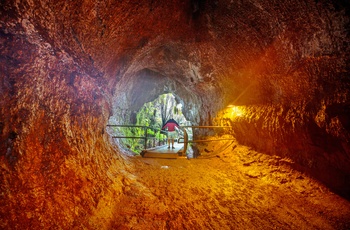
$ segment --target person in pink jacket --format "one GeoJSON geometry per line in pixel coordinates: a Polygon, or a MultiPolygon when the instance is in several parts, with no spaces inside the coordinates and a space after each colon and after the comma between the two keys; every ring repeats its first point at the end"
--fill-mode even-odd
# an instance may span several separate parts
{"type": "Polygon", "coordinates": [[[175,149],[174,144],[174,140],[177,136],[176,137],[177,131],[178,127],[179,129],[179,124],[173,119],[169,119],[164,125],[162,128],[162,130],[167,130],[168,132],[168,149],[170,149],[170,142],[172,145],[172,149],[175,149]]]}

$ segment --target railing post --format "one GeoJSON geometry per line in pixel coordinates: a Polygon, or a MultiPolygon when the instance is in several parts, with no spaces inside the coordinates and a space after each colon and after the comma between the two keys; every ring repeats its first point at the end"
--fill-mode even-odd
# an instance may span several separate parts
{"type": "Polygon", "coordinates": [[[186,156],[187,155],[187,151],[188,139],[188,135],[186,130],[184,127],[183,131],[184,129],[184,148],[183,152],[186,156]]]}
{"type": "Polygon", "coordinates": [[[148,129],[149,128],[145,127],[145,138],[144,149],[147,149],[147,139],[148,139],[147,137],[148,133],[147,135],[148,131],[147,133],[148,129]]]}

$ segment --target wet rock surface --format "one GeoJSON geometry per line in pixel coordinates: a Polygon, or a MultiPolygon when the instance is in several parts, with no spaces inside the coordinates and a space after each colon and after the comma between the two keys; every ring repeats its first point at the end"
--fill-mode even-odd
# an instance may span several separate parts
{"type": "MultiPolygon", "coordinates": [[[[70,1],[42,1],[38,0],[16,1],[4,0],[0,5],[0,181],[1,228],[68,229],[72,228],[107,229],[113,226],[123,226],[125,219],[113,219],[124,212],[119,207],[127,204],[122,195],[132,196],[134,187],[128,181],[134,177],[153,194],[151,178],[139,179],[141,172],[131,170],[137,163],[125,159],[119,147],[113,146],[105,127],[111,115],[121,122],[129,120],[129,116],[145,102],[153,99],[163,92],[172,92],[184,105],[184,115],[195,124],[230,124],[234,126],[234,134],[240,144],[248,145],[259,151],[292,159],[292,167],[314,177],[342,196],[348,197],[350,172],[349,129],[349,3],[336,1],[175,1],[70,1]],[[228,104],[240,105],[245,114],[234,118],[224,109],[228,104]]],[[[326,216],[332,219],[331,225],[314,224],[314,228],[345,229],[349,225],[334,225],[336,217],[326,216]]],[[[177,227],[173,222],[165,223],[174,213],[168,216],[159,214],[161,227],[177,227]]],[[[260,174],[248,170],[242,174],[253,180],[261,178],[260,174]]],[[[215,228],[215,214],[206,216],[215,228]]],[[[256,164],[254,159],[245,163],[244,168],[256,164]]],[[[205,221],[183,226],[196,227],[205,221]]],[[[247,214],[245,223],[255,218],[247,214]]],[[[290,179],[282,178],[281,182],[284,186],[290,179]]],[[[204,206],[195,209],[210,209],[204,206]]],[[[280,224],[281,229],[289,226],[280,224]]]]}

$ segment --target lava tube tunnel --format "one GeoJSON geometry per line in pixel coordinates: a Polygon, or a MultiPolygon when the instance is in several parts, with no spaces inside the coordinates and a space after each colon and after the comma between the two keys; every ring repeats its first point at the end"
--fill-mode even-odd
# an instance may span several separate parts
{"type": "Polygon", "coordinates": [[[3,0],[0,6],[0,229],[350,229],[350,68],[349,2],[333,0],[276,1],[272,0],[233,0],[210,1],[202,0],[140,1],[90,0],[60,1],[38,0],[3,0]]]}

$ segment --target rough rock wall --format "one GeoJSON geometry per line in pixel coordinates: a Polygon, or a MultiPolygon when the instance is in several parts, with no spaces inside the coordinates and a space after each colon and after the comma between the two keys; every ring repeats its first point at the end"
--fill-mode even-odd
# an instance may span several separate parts
{"type": "Polygon", "coordinates": [[[236,137],[239,142],[269,154],[276,155],[292,159],[292,167],[307,173],[322,182],[334,191],[346,197],[349,197],[350,188],[348,183],[350,173],[349,166],[350,160],[349,155],[350,151],[349,138],[348,115],[344,113],[343,102],[344,98],[338,98],[337,101],[329,102],[320,104],[318,108],[308,108],[309,105],[305,103],[296,103],[289,106],[274,106],[270,105],[252,106],[240,106],[232,108],[228,108],[220,112],[217,122],[221,124],[228,124],[232,125],[236,137]],[[337,105],[342,103],[341,110],[337,105]]]}
{"type": "MultiPolygon", "coordinates": [[[[120,97],[124,88],[142,70],[149,69],[171,80],[169,84],[179,83],[177,91],[186,103],[193,119],[197,119],[199,124],[210,124],[216,112],[229,103],[248,105],[247,116],[235,121],[236,136],[240,141],[265,151],[291,157],[334,188],[347,192],[346,181],[349,165],[349,116],[349,43],[347,5],[332,1],[175,1],[49,1],[30,0],[26,1],[7,1],[1,2],[1,26],[0,30],[1,48],[0,78],[1,110],[0,116],[1,184],[1,208],[2,226],[43,226],[80,227],[91,226],[98,222],[88,221],[90,215],[100,216],[99,204],[102,198],[113,199],[107,194],[118,193],[122,186],[116,178],[124,167],[110,169],[110,165],[120,165],[114,157],[112,147],[108,145],[108,137],[103,131],[113,106],[112,102],[127,106],[129,102],[120,97]],[[320,170],[331,170],[328,179],[320,170]],[[192,95],[198,102],[186,97],[192,95]]],[[[112,211],[104,215],[112,215],[112,211]]]]}
{"type": "MultiPolygon", "coordinates": [[[[109,115],[109,105],[103,91],[105,87],[103,83],[87,72],[64,50],[56,49],[43,40],[33,24],[28,19],[11,17],[10,12],[15,13],[11,8],[9,12],[2,11],[0,39],[0,96],[0,181],[1,195],[0,204],[0,229],[44,229],[61,228],[65,229],[80,228],[97,228],[103,221],[91,219],[100,214],[99,205],[105,202],[111,202],[113,193],[117,193],[121,188],[119,169],[110,167],[120,165],[113,149],[105,144],[109,137],[103,132],[109,115]]],[[[105,209],[104,218],[113,214],[105,209]]]]}
{"type": "MultiPolygon", "coordinates": [[[[255,63],[251,63],[242,71],[236,71],[231,74],[238,76],[237,83],[243,83],[241,89],[246,89],[239,96],[232,94],[233,98],[228,102],[238,105],[247,105],[242,116],[232,118],[237,138],[243,143],[263,151],[292,158],[296,163],[296,167],[309,173],[326,184],[333,189],[345,196],[350,196],[349,179],[350,175],[349,166],[350,161],[349,148],[349,95],[350,91],[349,68],[349,34],[347,28],[349,24],[348,12],[346,7],[324,2],[315,2],[310,1],[299,4],[286,3],[280,8],[274,8],[279,14],[273,14],[270,21],[275,21],[277,33],[272,35],[268,46],[264,48],[263,55],[259,55],[255,63]],[[252,80],[244,82],[244,77],[252,80]]],[[[268,4],[261,5],[268,13],[273,11],[268,4]]],[[[223,80],[234,87],[235,81],[223,80]]],[[[227,118],[231,116],[220,114],[227,118]]]]}
{"type": "MultiPolygon", "coordinates": [[[[75,228],[108,229],[109,220],[114,213],[119,191],[123,188],[121,181],[121,174],[125,167],[120,163],[115,151],[109,144],[108,136],[104,131],[112,106],[112,93],[119,94],[115,86],[132,64],[134,54],[148,42],[148,37],[159,37],[156,31],[163,22],[157,15],[169,15],[175,9],[183,8],[187,13],[187,6],[178,2],[155,2],[154,11],[151,3],[128,3],[123,4],[91,1],[2,1],[1,6],[1,66],[0,78],[1,110],[0,116],[1,184],[1,228],[28,229],[75,228]],[[141,31],[148,24],[153,25],[153,29],[141,31]]],[[[156,42],[160,42],[187,28],[180,25],[175,29],[164,22],[163,29],[168,28],[167,36],[161,36],[156,42]]],[[[168,20],[176,23],[189,19],[179,14],[168,20]]]]}

